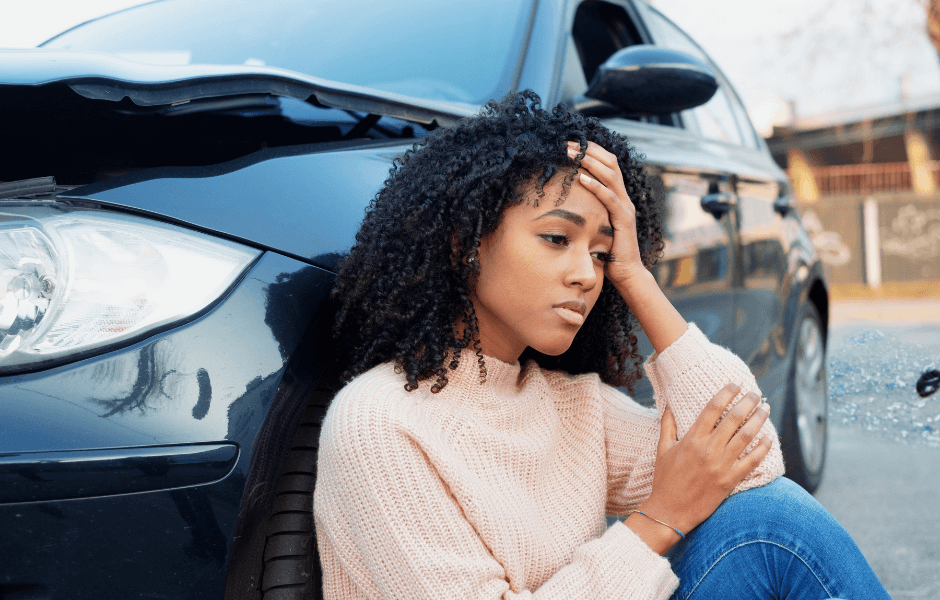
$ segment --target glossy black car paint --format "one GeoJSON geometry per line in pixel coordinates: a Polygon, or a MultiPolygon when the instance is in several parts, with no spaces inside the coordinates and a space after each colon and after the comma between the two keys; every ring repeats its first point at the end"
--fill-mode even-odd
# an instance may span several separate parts
{"type": "Polygon", "coordinates": [[[115,178],[74,190],[71,194],[123,209],[139,211],[156,218],[169,218],[204,231],[242,241],[329,268],[336,254],[349,251],[366,206],[388,173],[392,160],[411,145],[399,142],[379,142],[326,149],[313,145],[271,148],[224,164],[201,167],[162,167],[115,178]],[[310,221],[301,215],[316,215],[310,221]]]}
{"type": "MultiPolygon", "coordinates": [[[[414,141],[361,141],[281,145],[215,164],[147,168],[60,193],[60,201],[99,209],[130,212],[241,242],[265,252],[222,300],[202,317],[127,347],[48,370],[0,377],[0,598],[220,598],[240,511],[244,511],[260,438],[292,376],[318,380],[323,362],[297,350],[302,346],[328,353],[329,311],[324,310],[337,254],[349,249],[366,205],[383,181],[393,160],[414,141]]],[[[655,276],[678,308],[714,340],[733,349],[749,363],[772,407],[772,418],[779,429],[801,304],[812,301],[827,319],[827,296],[818,257],[793,211],[773,209],[789,192],[786,179],[759,141],[747,148],[713,141],[680,128],[611,117],[604,124],[627,135],[646,157],[655,193],[665,205],[668,248],[655,276]],[[725,204],[714,215],[702,208],[702,197],[719,198],[725,204]],[[695,211],[694,227],[681,217],[695,211]]],[[[527,44],[516,59],[518,89],[535,89],[547,105],[580,100],[566,70],[567,39],[579,3],[540,1],[523,29],[527,44]]],[[[657,43],[632,2],[615,5],[637,24],[637,43],[657,43]]],[[[637,399],[649,401],[650,390],[641,383],[637,399]]],[[[62,131],[62,143],[81,148],[62,131]]]]}
{"type": "MultiPolygon", "coordinates": [[[[239,452],[238,445],[231,443],[151,446],[94,450],[29,452],[7,454],[0,457],[0,503],[17,503],[86,498],[153,491],[209,484],[222,480],[230,474],[235,466],[239,452]]],[[[211,388],[207,385],[208,394],[200,395],[194,408],[194,415],[211,402],[211,388]]],[[[208,382],[208,377],[203,369],[198,374],[208,382]]]]}

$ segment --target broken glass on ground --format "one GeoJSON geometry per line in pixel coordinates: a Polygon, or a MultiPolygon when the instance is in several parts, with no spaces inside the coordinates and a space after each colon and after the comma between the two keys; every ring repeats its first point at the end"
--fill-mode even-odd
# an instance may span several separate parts
{"type": "Polygon", "coordinates": [[[920,326],[881,326],[874,327],[867,325],[844,325],[832,330],[828,354],[830,423],[836,425],[860,426],[866,430],[878,433],[889,439],[940,448],[940,393],[920,396],[916,385],[923,375],[940,369],[940,325],[920,326]]]}

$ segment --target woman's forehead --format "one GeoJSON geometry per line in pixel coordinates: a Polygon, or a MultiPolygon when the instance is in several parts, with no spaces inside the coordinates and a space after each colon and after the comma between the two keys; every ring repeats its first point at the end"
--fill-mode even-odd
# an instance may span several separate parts
{"type": "MultiPolygon", "coordinates": [[[[564,185],[564,178],[560,172],[544,185],[540,194],[533,184],[524,194],[524,200],[521,204],[527,207],[530,215],[534,218],[551,213],[562,206],[565,213],[577,215],[583,219],[598,220],[601,225],[609,226],[609,214],[603,203],[590,191],[585,188],[576,176],[568,185],[564,185]]],[[[580,172],[588,173],[583,168],[580,172]]]]}

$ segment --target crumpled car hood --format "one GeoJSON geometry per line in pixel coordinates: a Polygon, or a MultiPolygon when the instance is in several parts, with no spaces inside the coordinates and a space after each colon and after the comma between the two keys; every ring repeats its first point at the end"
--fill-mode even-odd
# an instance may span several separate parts
{"type": "MultiPolygon", "coordinates": [[[[229,161],[198,166],[164,166],[148,167],[59,193],[62,201],[87,201],[132,210],[285,254],[330,269],[337,255],[349,250],[367,205],[387,176],[392,161],[416,141],[409,139],[313,143],[272,147],[229,161]]],[[[284,69],[262,66],[197,64],[174,66],[144,64],[101,53],[33,49],[29,50],[0,50],[0,94],[16,89],[50,90],[66,86],[83,98],[115,105],[127,98],[139,107],[176,110],[186,103],[204,99],[271,96],[294,98],[317,106],[390,117],[432,125],[447,125],[479,111],[479,106],[422,99],[313,77],[284,69]]],[[[41,118],[45,111],[68,111],[82,108],[50,101],[49,107],[12,107],[7,118],[41,118]]],[[[69,123],[69,114],[56,114],[61,121],[69,123]]],[[[37,175],[56,175],[52,168],[37,175]]],[[[41,93],[33,101],[42,102],[41,93]]]]}
{"type": "Polygon", "coordinates": [[[128,96],[138,106],[172,105],[203,98],[250,94],[268,94],[295,98],[333,108],[384,115],[422,123],[446,125],[478,112],[479,106],[464,103],[428,100],[319,78],[281,68],[263,66],[194,64],[177,66],[143,64],[102,53],[66,51],[47,49],[0,50],[0,86],[39,86],[54,83],[64,83],[81,96],[91,99],[119,101],[128,96]]]}

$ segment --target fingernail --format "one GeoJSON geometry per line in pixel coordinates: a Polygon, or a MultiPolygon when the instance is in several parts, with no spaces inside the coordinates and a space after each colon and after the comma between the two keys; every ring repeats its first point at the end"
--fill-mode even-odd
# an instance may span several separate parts
{"type": "Polygon", "coordinates": [[[592,183],[593,179],[586,175],[582,173],[581,172],[580,177],[581,181],[585,183],[592,183]]]}
{"type": "Polygon", "coordinates": [[[570,148],[567,151],[568,156],[572,158],[572,159],[576,158],[578,153],[574,149],[570,148]]]}
{"type": "Polygon", "coordinates": [[[569,147],[578,149],[580,148],[580,144],[577,142],[572,141],[568,141],[567,144],[569,147]]]}
{"type": "Polygon", "coordinates": [[[770,412],[770,406],[766,402],[762,402],[758,407],[758,409],[768,413],[770,412]]]}

